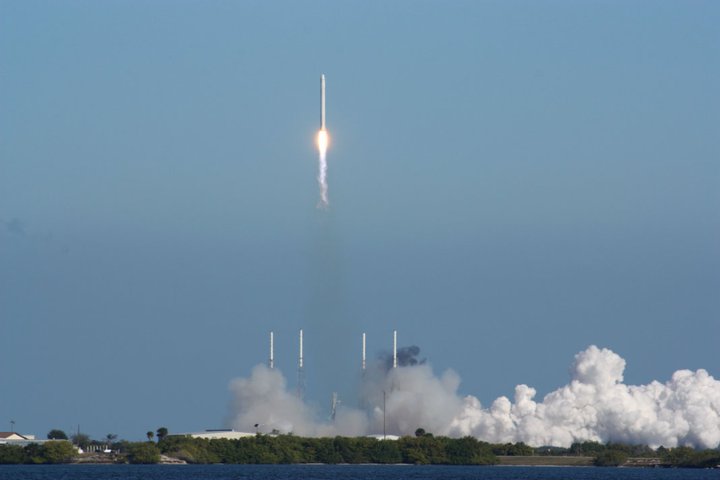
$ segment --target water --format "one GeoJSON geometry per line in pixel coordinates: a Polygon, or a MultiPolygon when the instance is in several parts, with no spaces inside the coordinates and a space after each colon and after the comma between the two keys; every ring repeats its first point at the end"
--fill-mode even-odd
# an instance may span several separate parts
{"type": "Polygon", "coordinates": [[[227,480],[437,480],[647,480],[720,480],[720,470],[616,468],[582,467],[486,467],[442,466],[413,466],[403,465],[393,466],[359,465],[132,465],[82,465],[24,466],[9,465],[0,467],[0,480],[227,480]]]}

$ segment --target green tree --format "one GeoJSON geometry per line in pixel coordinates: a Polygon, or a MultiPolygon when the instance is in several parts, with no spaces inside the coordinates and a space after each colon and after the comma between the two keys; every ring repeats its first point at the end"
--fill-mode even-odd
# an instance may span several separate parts
{"type": "Polygon", "coordinates": [[[157,429],[156,435],[158,439],[158,441],[162,441],[168,434],[168,429],[165,427],[161,427],[157,429]]]}
{"type": "Polygon", "coordinates": [[[25,463],[34,464],[41,464],[45,462],[42,452],[42,448],[39,444],[35,443],[31,443],[23,446],[25,461],[25,463]]]}
{"type": "Polygon", "coordinates": [[[372,461],[375,463],[388,464],[393,464],[402,462],[402,455],[397,441],[391,440],[377,440],[372,446],[369,453],[372,461]]]}
{"type": "Polygon", "coordinates": [[[69,463],[77,456],[77,449],[68,441],[59,440],[59,441],[46,442],[42,445],[41,454],[45,461],[45,463],[56,464],[69,463]]]}
{"type": "Polygon", "coordinates": [[[717,450],[711,450],[697,451],[689,447],[677,447],[672,449],[665,449],[661,452],[661,457],[663,461],[671,466],[677,467],[694,468],[711,468],[720,464],[720,452],[717,450]]]}
{"type": "Polygon", "coordinates": [[[518,442],[508,447],[506,455],[515,456],[530,456],[534,455],[534,449],[522,442],[518,442]]]}
{"type": "Polygon", "coordinates": [[[416,437],[404,437],[399,440],[399,445],[402,455],[402,462],[410,464],[429,464],[430,462],[425,450],[426,439],[424,437],[424,432],[419,435],[416,431],[416,437]]]}
{"type": "Polygon", "coordinates": [[[370,445],[374,444],[376,440],[372,438],[359,438],[343,437],[337,436],[334,440],[335,449],[340,457],[340,462],[353,464],[370,462],[369,449],[370,445]]]}
{"type": "Polygon", "coordinates": [[[153,431],[149,431],[145,433],[148,439],[148,441],[152,441],[155,435],[153,431]]]}
{"type": "Polygon", "coordinates": [[[47,438],[53,440],[66,440],[69,438],[68,437],[64,431],[57,429],[53,429],[47,434],[47,438]]]}
{"type": "Polygon", "coordinates": [[[16,445],[10,445],[2,444],[0,447],[0,464],[21,464],[25,462],[25,453],[23,447],[16,445]]]}
{"type": "Polygon", "coordinates": [[[317,438],[315,443],[316,461],[321,463],[334,464],[342,462],[342,458],[336,449],[334,439],[330,438],[317,438]]]}
{"type": "Polygon", "coordinates": [[[71,437],[72,442],[76,445],[83,449],[86,449],[87,447],[91,442],[91,440],[89,436],[85,434],[81,433],[77,433],[71,437]]]}
{"type": "Polygon", "coordinates": [[[425,436],[426,432],[423,428],[418,428],[417,430],[416,428],[415,435],[417,437],[421,437],[425,436]]]}
{"type": "Polygon", "coordinates": [[[128,461],[132,464],[154,464],[160,462],[160,451],[154,443],[144,442],[137,443],[132,443],[128,445],[127,453],[128,455],[128,461]]]}
{"type": "Polygon", "coordinates": [[[607,450],[596,455],[593,462],[595,466],[618,466],[623,465],[627,461],[628,457],[626,453],[618,450],[607,450]]]}
{"type": "Polygon", "coordinates": [[[598,442],[590,441],[586,441],[581,443],[573,443],[570,448],[570,453],[574,455],[580,455],[595,456],[603,452],[607,449],[606,445],[602,444],[598,442]]]}
{"type": "Polygon", "coordinates": [[[497,463],[497,458],[492,452],[490,445],[484,442],[479,442],[475,437],[467,436],[462,438],[449,440],[446,449],[449,464],[464,465],[471,465],[490,464],[497,463]]]}

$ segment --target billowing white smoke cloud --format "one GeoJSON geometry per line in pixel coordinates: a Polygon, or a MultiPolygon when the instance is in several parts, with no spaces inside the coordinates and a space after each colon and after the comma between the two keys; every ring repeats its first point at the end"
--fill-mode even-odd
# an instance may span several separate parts
{"type": "Polygon", "coordinates": [[[693,372],[686,370],[677,371],[669,382],[662,384],[656,381],[644,386],[629,386],[622,383],[625,361],[612,351],[593,346],[576,355],[572,371],[572,381],[567,385],[547,395],[540,404],[534,401],[535,390],[525,385],[516,386],[514,402],[503,396],[495,400],[489,409],[483,409],[475,397],[466,397],[462,413],[456,417],[449,431],[451,435],[472,435],[500,442],[523,441],[532,445],[550,445],[567,446],[576,441],[591,440],[646,444],[656,447],[662,445],[669,447],[688,445],[712,449],[720,444],[720,382],[714,379],[704,370],[693,372]]]}
{"type": "Polygon", "coordinates": [[[436,435],[460,436],[471,435],[490,442],[523,442],[535,446],[550,445],[566,447],[577,441],[619,442],[671,447],[686,445],[704,448],[714,448],[720,445],[720,383],[703,370],[679,370],[665,383],[653,382],[647,385],[631,386],[622,383],[625,361],[612,351],[591,346],[575,356],[570,383],[546,395],[542,402],[535,401],[536,390],[523,384],[516,387],[513,402],[504,396],[495,400],[489,408],[484,408],[476,397],[457,395],[460,379],[451,369],[437,377],[426,364],[370,372],[364,383],[361,404],[367,406],[366,411],[340,407],[334,423],[317,421],[310,408],[288,391],[281,372],[261,366],[255,367],[250,378],[234,380],[231,384],[234,397],[231,427],[246,431],[256,423],[262,424],[261,431],[276,430],[311,436],[358,435],[382,432],[384,391],[387,433],[412,435],[419,426],[436,435]]]}
{"type": "Polygon", "coordinates": [[[333,423],[316,421],[314,413],[310,407],[288,390],[285,379],[279,369],[271,369],[262,364],[255,366],[249,378],[234,379],[229,386],[234,395],[231,408],[233,413],[230,422],[233,428],[240,431],[252,431],[256,423],[260,432],[269,432],[276,430],[282,433],[292,433],[303,436],[327,436],[342,435],[351,436],[367,430],[367,420],[363,412],[351,409],[340,409],[333,423]]]}

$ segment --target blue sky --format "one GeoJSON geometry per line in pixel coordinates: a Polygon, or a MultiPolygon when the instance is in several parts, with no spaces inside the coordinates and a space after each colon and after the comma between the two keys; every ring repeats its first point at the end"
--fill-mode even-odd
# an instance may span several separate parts
{"type": "Polygon", "coordinates": [[[705,368],[720,376],[717,346],[720,339],[720,95],[720,7],[716,2],[432,1],[396,2],[0,1],[0,351],[0,423],[14,418],[18,430],[43,435],[52,428],[81,429],[97,437],[113,432],[134,440],[161,426],[180,432],[221,426],[228,410],[228,382],[267,358],[267,331],[276,331],[277,362],[294,384],[297,328],[305,328],[309,400],[324,409],[335,389],[351,404],[363,330],[373,354],[391,346],[392,329],[398,328],[401,345],[417,344],[437,371],[453,367],[463,378],[461,389],[488,403],[523,382],[536,387],[541,395],[566,382],[573,355],[591,343],[612,349],[628,360],[627,383],[665,380],[678,368],[705,368]],[[315,134],[319,125],[319,74],[327,75],[330,211],[317,211],[315,134]]]}

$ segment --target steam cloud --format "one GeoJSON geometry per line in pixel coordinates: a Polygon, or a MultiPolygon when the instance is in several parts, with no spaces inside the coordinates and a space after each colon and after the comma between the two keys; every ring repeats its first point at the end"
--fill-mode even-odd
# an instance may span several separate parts
{"type": "Polygon", "coordinates": [[[570,383],[546,395],[541,402],[535,401],[536,390],[526,385],[516,386],[513,401],[502,395],[486,409],[475,396],[459,396],[460,377],[450,369],[439,376],[435,375],[430,366],[415,359],[420,351],[416,346],[405,350],[409,355],[404,367],[389,370],[383,357],[367,373],[362,386],[360,403],[366,409],[339,408],[334,422],[320,421],[310,407],[291,393],[281,372],[261,365],[255,367],[250,377],[231,381],[230,388],[234,395],[230,425],[237,430],[248,431],[258,422],[262,432],[274,430],[306,436],[363,435],[382,433],[383,417],[383,390],[386,394],[387,433],[411,436],[419,426],[434,434],[455,437],[471,435],[485,441],[501,443],[521,441],[534,446],[550,445],[568,447],[575,441],[617,442],[672,447],[684,445],[702,448],[714,448],[720,446],[720,382],[703,370],[678,370],[666,384],[654,381],[647,385],[632,386],[622,383],[626,361],[611,350],[591,346],[575,356],[570,383]]]}

